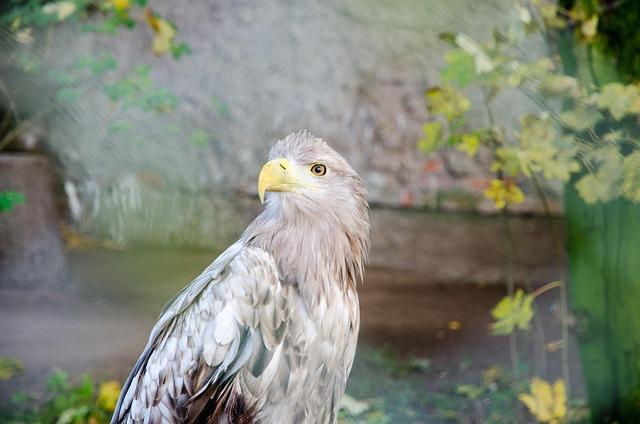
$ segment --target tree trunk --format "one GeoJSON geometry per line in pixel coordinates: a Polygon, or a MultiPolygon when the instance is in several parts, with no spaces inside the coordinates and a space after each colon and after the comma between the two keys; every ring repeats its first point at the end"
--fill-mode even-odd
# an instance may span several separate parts
{"type": "Polygon", "coordinates": [[[640,210],[640,206],[621,199],[601,205],[586,205],[571,185],[567,185],[565,189],[571,299],[573,312],[577,319],[578,340],[593,422],[598,423],[609,422],[640,423],[640,210]]]}
{"type": "MultiPolygon", "coordinates": [[[[570,281],[569,292],[572,312],[575,317],[579,348],[593,423],[640,423],[640,206],[621,198],[602,204],[590,205],[585,203],[576,191],[573,181],[565,185],[565,208],[570,281]]],[[[573,31],[568,31],[558,38],[557,45],[566,74],[582,79],[584,84],[599,86],[620,80],[615,64],[615,60],[593,46],[576,41],[573,31]]]]}
{"type": "Polygon", "coordinates": [[[8,210],[0,210],[0,288],[29,288],[44,287],[49,288],[58,286],[66,280],[66,262],[59,231],[58,222],[53,195],[53,178],[49,162],[44,156],[32,154],[4,153],[0,155],[0,192],[17,192],[25,199],[8,210]]]}

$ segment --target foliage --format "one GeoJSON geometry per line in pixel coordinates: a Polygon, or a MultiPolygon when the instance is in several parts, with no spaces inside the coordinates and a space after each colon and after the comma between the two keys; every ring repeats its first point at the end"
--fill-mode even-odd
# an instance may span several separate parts
{"type": "MultiPolygon", "coordinates": [[[[455,47],[445,56],[446,65],[441,74],[442,86],[446,87],[453,109],[473,87],[482,94],[482,103],[475,104],[468,110],[483,109],[488,122],[485,128],[471,128],[466,122],[466,113],[450,118],[440,100],[434,110],[429,94],[438,87],[427,90],[427,104],[439,128],[431,133],[429,143],[420,143],[419,148],[429,151],[452,144],[457,147],[464,134],[480,134],[482,158],[488,157],[498,180],[531,180],[545,210],[549,211],[540,178],[564,182],[569,226],[570,271],[574,280],[573,305],[583,330],[578,340],[584,358],[592,358],[583,365],[594,422],[632,422],[638,415],[638,366],[629,357],[627,334],[638,333],[620,330],[621,323],[630,322],[615,298],[602,293],[625,293],[624,299],[631,305],[634,301],[635,247],[638,243],[624,230],[634,225],[640,200],[640,61],[637,53],[640,39],[636,36],[640,10],[636,2],[596,0],[532,0],[532,4],[516,3],[511,25],[505,30],[494,31],[492,39],[481,44],[461,34],[447,34],[442,37],[455,47]],[[542,112],[521,116],[519,132],[503,128],[495,119],[493,105],[498,94],[511,89],[519,90],[536,104],[542,112]],[[523,42],[532,36],[547,41],[552,51],[545,57],[529,59],[523,42]],[[616,254],[595,258],[593,253],[609,246],[617,246],[616,254]]],[[[563,342],[547,345],[561,349],[563,384],[569,391],[568,327],[573,321],[568,314],[567,289],[561,282],[559,318],[563,342]]],[[[540,422],[561,422],[564,418],[547,401],[545,406],[535,405],[531,397],[523,397],[540,422]]],[[[509,342],[513,370],[517,369],[517,333],[509,331],[509,342]]],[[[509,268],[507,285],[513,291],[513,251],[506,257],[509,268]]],[[[495,200],[501,192],[498,185],[484,193],[495,200]]],[[[551,391],[549,387],[534,382],[538,395],[551,391]]],[[[544,330],[540,322],[536,329],[544,343],[544,330]]],[[[561,250],[561,242],[556,235],[556,249],[561,250]]],[[[502,198],[497,207],[509,207],[502,198]]],[[[511,247],[515,249],[513,239],[507,234],[511,247]]]]}
{"type": "Polygon", "coordinates": [[[508,205],[522,203],[524,199],[524,195],[519,187],[516,186],[512,180],[495,179],[491,181],[489,188],[485,192],[486,197],[494,201],[497,208],[504,208],[508,205]]]}
{"type": "Polygon", "coordinates": [[[176,107],[177,101],[177,97],[166,89],[154,87],[150,74],[151,70],[150,66],[137,66],[134,71],[115,83],[104,85],[104,93],[114,102],[120,102],[125,110],[134,107],[147,111],[168,112],[172,111],[176,107]]]}
{"type": "Polygon", "coordinates": [[[145,11],[145,16],[149,25],[154,32],[153,50],[155,54],[159,56],[169,52],[176,58],[180,57],[182,54],[190,52],[190,49],[186,43],[176,44],[174,40],[176,33],[176,27],[174,23],[155,14],[150,8],[145,11]]]}
{"type": "MultiPolygon", "coordinates": [[[[6,147],[24,130],[54,112],[67,110],[81,99],[88,87],[96,87],[110,100],[124,110],[135,108],[151,113],[161,113],[167,115],[178,107],[178,97],[168,89],[157,84],[152,77],[152,67],[148,64],[140,63],[129,69],[120,69],[120,65],[109,50],[73,57],[70,65],[62,69],[49,66],[38,48],[28,48],[29,45],[39,46],[51,42],[55,26],[68,22],[79,22],[85,32],[94,32],[109,37],[122,29],[129,30],[143,23],[154,35],[150,49],[159,56],[169,53],[176,59],[192,51],[187,43],[175,41],[179,36],[177,25],[159,14],[147,5],[147,0],[71,0],[53,1],[27,0],[14,2],[0,18],[0,26],[6,29],[16,47],[6,58],[7,66],[16,67],[29,79],[40,77],[56,89],[51,102],[42,102],[42,109],[34,112],[27,120],[16,112],[20,109],[19,99],[11,91],[11,86],[0,79],[0,100],[11,106],[0,122],[14,122],[14,127],[0,126],[0,150],[6,147]]],[[[122,135],[130,134],[130,128],[120,126],[122,135]]],[[[227,108],[220,101],[219,108],[227,108]]],[[[108,126],[118,125],[117,121],[108,126]]]]}
{"type": "Polygon", "coordinates": [[[16,393],[11,397],[10,410],[0,412],[0,421],[10,423],[75,424],[85,423],[90,424],[108,423],[120,390],[120,384],[115,381],[107,381],[97,386],[89,376],[83,376],[78,383],[71,383],[66,373],[56,370],[48,379],[46,400],[42,403],[31,396],[23,393],[16,393]]]}
{"type": "Polygon", "coordinates": [[[23,364],[19,359],[11,357],[0,357],[0,381],[4,380],[8,380],[17,374],[23,372],[24,368],[23,364]]]}
{"type": "Polygon", "coordinates": [[[538,422],[544,423],[559,424],[564,422],[567,415],[567,399],[565,386],[563,380],[557,380],[552,386],[547,381],[534,377],[531,383],[530,389],[530,393],[519,395],[519,399],[524,403],[538,422]]]}
{"type": "MultiPolygon", "coordinates": [[[[577,0],[570,9],[549,0],[535,0],[531,3],[517,2],[509,28],[495,30],[490,40],[480,43],[463,34],[442,34],[442,39],[453,46],[445,55],[445,65],[441,72],[441,84],[425,91],[427,108],[434,118],[424,126],[424,135],[417,146],[426,153],[451,146],[475,157],[480,150],[490,161],[490,169],[496,176],[484,193],[498,208],[503,210],[525,199],[517,184],[527,179],[532,182],[545,210],[549,210],[540,180],[554,180],[573,185],[582,199],[589,204],[609,202],[620,198],[632,202],[640,203],[640,82],[621,83],[606,75],[602,51],[593,47],[602,41],[601,26],[608,7],[617,8],[616,3],[606,4],[597,0],[590,1],[594,8],[584,7],[587,1],[577,0]],[[568,73],[567,62],[552,53],[547,56],[529,58],[522,50],[523,43],[534,37],[557,41],[559,28],[579,41],[581,51],[592,58],[590,69],[568,73]],[[497,120],[494,105],[500,94],[509,90],[518,90],[538,106],[540,112],[525,114],[520,117],[518,129],[514,131],[497,120]],[[479,110],[486,116],[486,124],[479,127],[469,125],[468,115],[479,110]],[[471,102],[466,96],[474,91],[480,95],[480,102],[471,102]]],[[[519,367],[516,330],[527,331],[536,315],[535,297],[552,288],[560,287],[560,318],[562,341],[546,344],[561,351],[563,378],[552,385],[536,376],[531,380],[531,393],[521,393],[519,397],[538,422],[559,423],[572,419],[567,413],[569,374],[567,346],[568,322],[565,284],[558,281],[526,294],[522,289],[502,299],[491,313],[496,320],[492,325],[493,334],[509,336],[513,374],[519,382],[519,367]]],[[[473,387],[461,387],[461,391],[472,398],[481,393],[473,387]]],[[[511,293],[514,289],[513,273],[509,271],[508,286],[511,293]]],[[[505,227],[511,248],[516,249],[506,222],[505,227]]],[[[513,268],[513,252],[508,252],[508,262],[513,268]]],[[[544,343],[544,331],[539,322],[537,326],[544,343]]]]}
{"type": "Polygon", "coordinates": [[[115,410],[120,391],[121,386],[119,382],[115,380],[111,380],[105,382],[100,385],[98,392],[96,401],[97,405],[107,411],[111,411],[115,410]]]}
{"type": "Polygon", "coordinates": [[[493,334],[498,335],[510,334],[517,328],[521,330],[528,330],[530,322],[533,316],[532,302],[535,298],[531,295],[525,295],[522,289],[518,289],[514,296],[508,296],[503,298],[491,311],[492,316],[497,320],[492,326],[493,334]]]}
{"type": "Polygon", "coordinates": [[[356,400],[347,394],[345,394],[341,402],[338,423],[343,424],[386,424],[391,422],[389,417],[381,410],[373,405],[376,402],[365,402],[356,400]]]}
{"type": "Polygon", "coordinates": [[[589,41],[590,46],[596,50],[609,52],[616,60],[616,68],[621,71],[622,77],[628,81],[637,80],[640,76],[640,59],[637,53],[640,49],[640,40],[637,36],[637,29],[640,18],[640,9],[635,1],[622,1],[612,2],[605,0],[560,0],[558,4],[561,11],[568,14],[587,16],[597,17],[597,32],[589,41]]]}
{"type": "Polygon", "coordinates": [[[24,195],[22,193],[11,190],[6,191],[0,191],[0,212],[9,212],[13,210],[17,204],[23,204],[25,201],[24,195]]]}
{"type": "MultiPolygon", "coordinates": [[[[427,153],[446,146],[454,146],[472,156],[481,148],[493,153],[492,169],[500,180],[506,178],[542,178],[567,182],[575,176],[576,188],[587,203],[605,202],[621,197],[640,203],[638,162],[640,147],[636,122],[640,117],[640,84],[605,83],[601,88],[562,73],[560,65],[545,57],[528,60],[519,55],[518,45],[531,35],[543,32],[543,24],[532,17],[540,15],[548,27],[564,27],[568,22],[580,24],[581,35],[587,41],[597,36],[598,14],[586,15],[582,10],[563,11],[550,2],[539,0],[537,9],[531,10],[523,5],[517,6],[518,17],[506,31],[495,30],[491,40],[481,44],[462,34],[445,34],[442,38],[452,42],[454,49],[445,55],[446,64],[441,73],[442,85],[426,91],[427,109],[438,119],[425,124],[423,137],[417,146],[427,153]],[[492,103],[500,92],[514,88],[519,89],[543,108],[542,113],[523,115],[520,120],[520,130],[512,134],[493,119],[492,103]],[[466,117],[472,105],[461,89],[472,83],[481,89],[485,103],[484,109],[489,119],[489,127],[470,129],[466,117]],[[557,102],[563,103],[563,112],[556,111],[557,102]]],[[[498,209],[507,206],[509,197],[522,201],[521,194],[513,180],[500,185],[494,181],[484,194],[495,201],[498,209]]]]}

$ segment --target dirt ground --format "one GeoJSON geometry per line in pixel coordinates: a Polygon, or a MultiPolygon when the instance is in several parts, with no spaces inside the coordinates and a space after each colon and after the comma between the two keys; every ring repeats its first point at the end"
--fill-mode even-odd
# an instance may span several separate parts
{"type": "MultiPolygon", "coordinates": [[[[21,358],[27,372],[9,384],[0,384],[0,391],[6,393],[18,386],[37,392],[53,369],[58,368],[75,375],[87,372],[99,378],[125,378],[145,343],[151,327],[165,302],[204,268],[215,255],[207,252],[145,251],[134,250],[122,252],[93,250],[71,252],[69,257],[71,268],[70,283],[63,290],[51,292],[0,290],[0,355],[21,358]]],[[[376,365],[364,367],[357,363],[377,350],[391,353],[394,358],[420,358],[428,361],[430,372],[423,377],[431,381],[453,379],[474,382],[484,369],[496,364],[508,369],[510,365],[508,338],[489,335],[490,310],[505,293],[504,287],[461,284],[440,285],[429,282],[429,276],[374,269],[368,269],[366,279],[360,290],[362,325],[359,351],[354,369],[354,384],[368,387],[375,379],[376,365]]],[[[550,379],[560,375],[560,352],[547,352],[546,367],[534,354],[532,346],[545,346],[538,340],[522,337],[519,341],[521,359],[539,375],[543,373],[550,379]]],[[[544,321],[545,342],[559,340],[560,329],[557,319],[557,293],[549,292],[539,298],[538,306],[544,321]]],[[[581,392],[579,362],[573,344],[570,353],[574,391],[581,392]]]]}

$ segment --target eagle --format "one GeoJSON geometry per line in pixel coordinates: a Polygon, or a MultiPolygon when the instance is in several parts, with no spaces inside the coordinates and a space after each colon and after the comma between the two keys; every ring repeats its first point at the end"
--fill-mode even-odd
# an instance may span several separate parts
{"type": "Polygon", "coordinates": [[[357,285],[362,279],[369,245],[369,210],[363,181],[343,157],[322,140],[306,131],[299,131],[276,142],[258,177],[258,195],[264,206],[239,239],[168,303],[152,330],[147,344],[125,383],[119,397],[111,423],[183,423],[240,424],[335,423],[356,350],[360,318],[357,285]]]}

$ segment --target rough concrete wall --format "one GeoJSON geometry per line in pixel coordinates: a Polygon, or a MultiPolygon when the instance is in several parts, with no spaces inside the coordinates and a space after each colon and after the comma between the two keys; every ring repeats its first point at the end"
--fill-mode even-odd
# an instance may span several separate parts
{"type": "MultiPolygon", "coordinates": [[[[122,240],[155,241],[198,240],[195,244],[212,244],[245,223],[247,197],[255,194],[256,176],[272,142],[303,127],[324,138],[344,154],[365,179],[373,204],[397,207],[422,206],[450,209],[491,210],[491,205],[480,196],[490,176],[486,161],[467,158],[458,152],[423,155],[415,148],[427,116],[422,93],[437,82],[443,47],[436,36],[443,31],[463,31],[482,40],[489,36],[492,28],[506,21],[512,7],[511,0],[440,0],[391,2],[382,0],[270,1],[209,0],[189,1],[153,0],[152,7],[178,25],[178,40],[188,42],[193,52],[179,60],[154,56],[150,48],[152,35],[144,23],[131,31],[121,30],[114,36],[78,34],[78,27],[68,23],[56,29],[47,58],[50,67],[63,68],[84,53],[112,52],[119,66],[107,80],[115,80],[141,64],[151,64],[153,80],[178,95],[178,106],[170,117],[131,109],[125,110],[109,101],[98,86],[88,85],[73,109],[49,120],[48,143],[73,186],[68,185],[69,193],[81,200],[75,216],[86,230],[122,240]],[[130,129],[124,134],[109,130],[115,121],[126,122],[130,129]],[[194,130],[207,133],[205,143],[190,143],[194,130]]],[[[533,106],[514,92],[498,103],[497,115],[505,123],[514,123],[518,115],[533,106]]],[[[535,203],[526,203],[521,210],[535,210],[535,203]]],[[[481,123],[485,117],[478,113],[474,120],[481,123]]]]}
{"type": "Polygon", "coordinates": [[[23,201],[10,210],[0,211],[0,288],[5,289],[43,288],[48,289],[60,287],[68,279],[65,254],[58,230],[58,218],[53,196],[53,178],[49,161],[42,155],[15,154],[0,154],[0,192],[15,191],[22,194],[23,201]]]}

